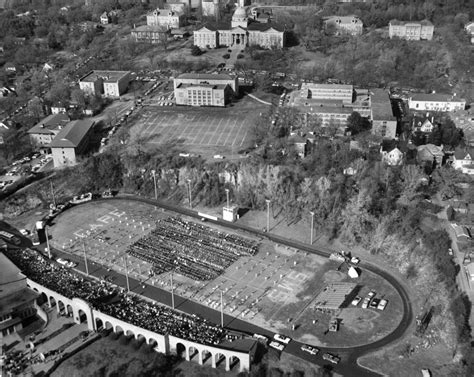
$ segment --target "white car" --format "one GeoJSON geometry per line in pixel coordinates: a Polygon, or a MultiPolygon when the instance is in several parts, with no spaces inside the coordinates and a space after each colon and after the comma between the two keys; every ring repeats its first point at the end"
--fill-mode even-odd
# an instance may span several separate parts
{"type": "Polygon", "coordinates": [[[359,264],[360,260],[358,257],[352,257],[351,259],[351,263],[354,264],[359,264]]]}
{"type": "Polygon", "coordinates": [[[354,306],[357,306],[360,302],[363,299],[359,296],[357,296],[352,300],[351,304],[354,306]]]}
{"type": "Polygon", "coordinates": [[[56,262],[64,266],[67,266],[68,262],[67,260],[60,258],[59,258],[55,261],[58,261],[56,262]]]}
{"type": "Polygon", "coordinates": [[[20,229],[19,231],[22,235],[27,236],[30,234],[30,231],[29,231],[25,229],[20,229]]]}
{"type": "Polygon", "coordinates": [[[282,343],[287,344],[291,341],[291,338],[285,336],[280,334],[275,334],[274,337],[274,339],[282,343]]]}
{"type": "Polygon", "coordinates": [[[284,345],[275,341],[271,341],[269,344],[269,346],[279,351],[283,351],[285,347],[284,345]]]}
{"type": "Polygon", "coordinates": [[[316,355],[319,351],[319,349],[311,346],[309,345],[303,345],[302,347],[301,345],[301,350],[308,353],[312,355],[316,355]]]}
{"type": "Polygon", "coordinates": [[[387,300],[383,299],[379,302],[379,303],[377,307],[377,309],[383,311],[385,308],[388,302],[387,300]]]}

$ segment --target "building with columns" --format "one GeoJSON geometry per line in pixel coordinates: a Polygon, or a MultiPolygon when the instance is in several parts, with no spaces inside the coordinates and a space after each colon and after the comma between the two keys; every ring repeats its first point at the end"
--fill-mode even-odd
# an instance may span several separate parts
{"type": "Polygon", "coordinates": [[[194,32],[194,45],[203,48],[216,48],[220,46],[224,46],[228,47],[239,46],[244,47],[254,45],[258,45],[265,48],[283,48],[285,45],[285,31],[281,26],[271,23],[261,23],[255,22],[247,16],[247,11],[243,4],[242,0],[232,16],[231,24],[216,25],[208,24],[203,26],[194,32]]]}

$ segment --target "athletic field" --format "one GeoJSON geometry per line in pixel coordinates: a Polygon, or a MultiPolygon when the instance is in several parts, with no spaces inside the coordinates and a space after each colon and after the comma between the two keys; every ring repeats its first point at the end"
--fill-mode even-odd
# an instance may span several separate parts
{"type": "Polygon", "coordinates": [[[170,109],[158,108],[154,107],[143,110],[137,123],[133,128],[139,136],[150,143],[161,144],[172,142],[185,146],[225,147],[238,149],[245,148],[251,141],[250,129],[259,115],[254,112],[238,112],[227,109],[203,108],[192,109],[179,107],[170,109]]]}

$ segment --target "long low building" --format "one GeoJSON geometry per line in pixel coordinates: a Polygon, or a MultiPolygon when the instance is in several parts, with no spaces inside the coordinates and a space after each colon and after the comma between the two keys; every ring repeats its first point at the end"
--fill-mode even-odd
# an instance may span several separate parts
{"type": "Polygon", "coordinates": [[[373,134],[380,136],[385,139],[394,139],[396,136],[397,120],[395,116],[394,116],[388,92],[387,92],[382,89],[375,89],[371,91],[371,109],[372,131],[373,134]]]}
{"type": "Polygon", "coordinates": [[[222,107],[229,103],[234,95],[238,92],[238,80],[228,75],[222,74],[182,74],[174,79],[174,92],[177,105],[200,106],[215,106],[222,107]]]}
{"type": "Polygon", "coordinates": [[[466,106],[466,100],[455,96],[450,94],[441,94],[433,93],[429,94],[419,93],[414,95],[408,100],[409,109],[413,110],[428,111],[451,112],[460,110],[464,110],[466,106]]]}

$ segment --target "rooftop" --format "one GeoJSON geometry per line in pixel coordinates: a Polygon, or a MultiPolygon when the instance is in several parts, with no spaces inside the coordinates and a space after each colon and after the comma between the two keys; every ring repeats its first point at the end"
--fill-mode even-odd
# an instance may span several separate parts
{"type": "Polygon", "coordinates": [[[394,117],[388,92],[384,90],[380,89],[375,89],[371,91],[371,98],[372,120],[396,120],[396,118],[394,117]]]}
{"type": "Polygon", "coordinates": [[[119,71],[99,70],[95,70],[90,72],[84,76],[80,78],[79,82],[95,82],[98,78],[102,78],[105,82],[116,82],[118,81],[128,74],[130,74],[130,71],[119,71]]]}
{"type": "Polygon", "coordinates": [[[76,120],[68,123],[66,127],[61,130],[56,136],[50,144],[51,148],[74,148],[78,146],[84,137],[94,125],[95,123],[94,121],[85,119],[86,120],[76,120]]]}
{"type": "Polygon", "coordinates": [[[348,90],[352,91],[354,86],[350,85],[338,84],[323,84],[317,83],[307,82],[302,84],[301,89],[316,90],[323,90],[327,89],[336,90],[348,90]]]}
{"type": "Polygon", "coordinates": [[[343,24],[347,24],[358,23],[362,24],[362,22],[358,17],[353,15],[348,15],[350,16],[330,16],[325,18],[324,22],[336,22],[336,20],[340,20],[340,23],[343,24]]]}
{"type": "Polygon", "coordinates": [[[187,88],[191,87],[195,88],[200,87],[216,89],[224,89],[229,85],[225,84],[210,84],[200,83],[196,84],[190,83],[182,83],[178,85],[177,88],[187,88]]]}
{"type": "Polygon", "coordinates": [[[416,25],[429,26],[433,26],[433,25],[429,20],[415,21],[402,21],[394,19],[389,22],[390,25],[416,25]]]}
{"type": "Polygon", "coordinates": [[[165,27],[158,25],[140,25],[142,26],[138,26],[131,30],[131,32],[148,32],[146,31],[153,32],[158,32],[167,33],[168,31],[165,27]]]}
{"type": "Polygon", "coordinates": [[[66,125],[70,120],[68,115],[63,113],[59,113],[57,114],[53,114],[48,116],[39,122],[28,131],[29,134],[54,134],[53,130],[58,130],[66,125]]]}
{"type": "Polygon", "coordinates": [[[455,96],[450,94],[432,93],[415,93],[410,99],[413,101],[418,101],[439,102],[466,102],[466,100],[455,96]]]}
{"type": "Polygon", "coordinates": [[[207,80],[230,80],[234,81],[236,79],[226,74],[213,74],[191,73],[184,73],[176,77],[176,79],[182,79],[207,80]]]}
{"type": "Polygon", "coordinates": [[[0,286],[21,280],[27,277],[21,273],[21,270],[2,253],[0,253],[0,286]]]}
{"type": "Polygon", "coordinates": [[[335,310],[339,308],[345,302],[347,298],[357,286],[355,283],[334,282],[325,287],[318,295],[315,300],[315,307],[319,309],[328,310],[335,310]]]}

